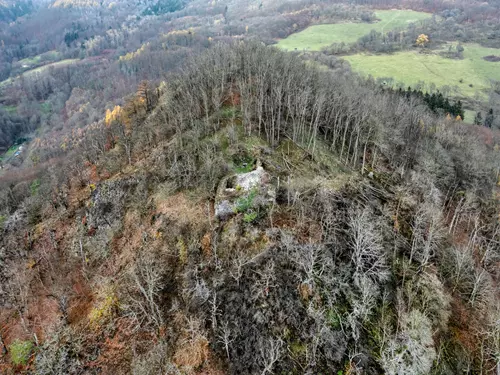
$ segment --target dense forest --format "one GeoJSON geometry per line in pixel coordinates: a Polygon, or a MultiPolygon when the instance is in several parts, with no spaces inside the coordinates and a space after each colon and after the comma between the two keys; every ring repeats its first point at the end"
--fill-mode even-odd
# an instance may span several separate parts
{"type": "Polygon", "coordinates": [[[500,2],[406,0],[325,0],[269,1],[220,0],[34,1],[0,3],[0,374],[149,374],[392,374],[497,374],[500,366],[500,83],[492,82],[490,91],[476,101],[474,124],[464,123],[464,101],[438,89],[391,87],[387,82],[355,74],[342,56],[350,51],[391,52],[413,48],[417,35],[428,34],[436,45],[453,37],[489,46],[500,44],[500,2]],[[370,34],[350,45],[333,45],[319,52],[285,52],[273,46],[281,39],[315,24],[376,23],[375,10],[395,7],[430,12],[434,17],[404,29],[370,34]]]}

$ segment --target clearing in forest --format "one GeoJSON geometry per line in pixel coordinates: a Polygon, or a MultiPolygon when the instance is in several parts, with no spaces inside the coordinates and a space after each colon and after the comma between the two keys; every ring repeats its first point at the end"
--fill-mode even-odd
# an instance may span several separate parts
{"type": "Polygon", "coordinates": [[[39,73],[51,67],[61,67],[67,65],[71,65],[81,60],[78,59],[65,59],[67,60],[63,60],[56,62],[50,63],[34,69],[25,72],[24,74],[27,75],[37,73],[39,73]]]}
{"type": "MultiPolygon", "coordinates": [[[[61,67],[67,65],[73,64],[81,60],[77,59],[65,59],[67,60],[63,60],[51,63],[38,67],[34,69],[28,70],[23,73],[26,77],[33,74],[40,73],[47,69],[51,67],[61,67]]],[[[12,77],[0,82],[0,88],[7,86],[13,82],[15,78],[18,78],[19,76],[15,77],[12,77]]]]}
{"type": "Polygon", "coordinates": [[[405,28],[409,23],[416,22],[430,18],[432,14],[407,10],[381,10],[374,13],[381,20],[373,23],[353,22],[347,23],[318,25],[312,26],[300,32],[291,35],[287,38],[280,41],[277,46],[286,50],[300,50],[319,51],[323,48],[335,43],[351,43],[355,42],[364,35],[368,34],[373,30],[380,32],[389,31],[398,28],[405,28]]]}

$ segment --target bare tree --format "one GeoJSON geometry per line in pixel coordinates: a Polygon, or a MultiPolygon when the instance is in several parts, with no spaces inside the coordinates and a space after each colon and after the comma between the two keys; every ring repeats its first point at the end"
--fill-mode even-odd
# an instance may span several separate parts
{"type": "Polygon", "coordinates": [[[262,361],[264,367],[260,375],[273,374],[273,369],[275,364],[281,357],[283,353],[283,348],[284,342],[279,338],[275,339],[271,338],[267,340],[263,340],[260,345],[260,357],[262,361]]]}
{"type": "Polygon", "coordinates": [[[223,345],[227,356],[228,362],[230,359],[230,345],[233,343],[234,339],[234,334],[227,322],[224,322],[222,326],[218,335],[218,340],[217,342],[223,345]]]}
{"type": "Polygon", "coordinates": [[[135,264],[129,272],[128,276],[132,282],[127,294],[126,301],[124,305],[126,313],[134,319],[139,326],[151,324],[158,330],[163,324],[163,316],[158,301],[159,297],[159,293],[163,286],[162,282],[163,278],[163,274],[161,270],[160,265],[152,256],[142,256],[137,259],[135,264]]]}
{"type": "Polygon", "coordinates": [[[239,287],[240,280],[243,275],[244,267],[250,263],[252,262],[252,258],[247,254],[244,252],[239,252],[234,259],[233,262],[231,270],[229,272],[231,276],[236,282],[239,287]]]}
{"type": "Polygon", "coordinates": [[[217,293],[218,292],[214,291],[212,293],[212,297],[210,301],[210,308],[211,316],[212,328],[215,332],[217,329],[217,325],[218,319],[217,321],[218,311],[217,293]]]}
{"type": "Polygon", "coordinates": [[[266,298],[274,287],[276,287],[276,275],[274,270],[275,266],[273,260],[266,265],[262,271],[254,271],[259,277],[255,282],[252,288],[252,294],[254,299],[256,300],[262,297],[266,298]]]}
{"type": "Polygon", "coordinates": [[[412,239],[410,257],[410,264],[414,258],[419,262],[422,267],[425,267],[440,245],[446,234],[442,219],[442,213],[440,208],[429,203],[424,203],[417,211],[413,219],[412,232],[412,239]]]}
{"type": "Polygon", "coordinates": [[[471,305],[476,307],[480,306],[484,307],[491,303],[494,299],[495,293],[490,274],[486,270],[482,269],[475,270],[471,284],[472,289],[468,298],[471,305]]]}
{"type": "Polygon", "coordinates": [[[363,275],[371,279],[376,282],[386,281],[389,275],[383,247],[382,237],[376,225],[377,220],[370,212],[367,208],[362,209],[358,208],[350,213],[349,222],[349,227],[350,243],[352,250],[351,261],[355,269],[354,274],[355,279],[363,275]]]}
{"type": "Polygon", "coordinates": [[[454,292],[459,291],[460,293],[467,294],[472,289],[474,273],[474,260],[472,254],[472,249],[466,246],[458,247],[454,246],[446,250],[447,258],[442,260],[442,267],[444,268],[445,274],[450,280],[452,284],[454,292]]]}
{"type": "Polygon", "coordinates": [[[324,249],[321,245],[311,244],[306,245],[295,244],[291,245],[293,249],[291,253],[294,261],[302,271],[304,276],[303,276],[301,281],[303,285],[307,285],[312,288],[314,288],[316,279],[322,275],[328,262],[323,255],[324,249]]]}

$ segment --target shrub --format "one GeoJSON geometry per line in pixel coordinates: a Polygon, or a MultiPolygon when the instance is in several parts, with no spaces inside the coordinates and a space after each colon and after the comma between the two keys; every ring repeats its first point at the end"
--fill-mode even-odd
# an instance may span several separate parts
{"type": "Polygon", "coordinates": [[[414,294],[414,301],[418,304],[418,308],[425,313],[430,320],[434,329],[440,329],[444,331],[447,327],[450,314],[450,308],[451,296],[447,294],[442,283],[437,276],[433,273],[426,272],[418,275],[416,282],[414,294]]]}
{"type": "Polygon", "coordinates": [[[168,351],[167,344],[161,341],[148,352],[133,359],[132,364],[132,375],[166,374],[176,375],[181,373],[180,372],[175,365],[168,360],[168,351]]]}
{"type": "Polygon", "coordinates": [[[101,327],[108,322],[109,322],[119,308],[119,303],[118,299],[115,294],[113,289],[108,287],[103,290],[100,294],[98,299],[98,303],[93,307],[88,316],[89,322],[91,327],[97,329],[101,327]]]}
{"type": "Polygon", "coordinates": [[[236,213],[242,213],[247,212],[251,207],[252,209],[254,199],[257,195],[257,190],[253,188],[248,195],[237,200],[235,209],[236,213]]]}
{"type": "Polygon", "coordinates": [[[34,348],[34,344],[30,341],[24,341],[16,340],[9,346],[9,350],[11,358],[12,363],[17,366],[20,365],[26,365],[32,353],[34,348]]]}
{"type": "Polygon", "coordinates": [[[36,179],[31,183],[30,188],[31,194],[32,196],[37,194],[41,183],[39,179],[36,179]]]}
{"type": "Polygon", "coordinates": [[[179,238],[176,245],[178,250],[179,260],[182,264],[186,264],[188,255],[188,248],[186,244],[182,238],[179,238]]]}
{"type": "Polygon", "coordinates": [[[337,329],[341,328],[341,317],[335,310],[331,309],[330,308],[327,312],[327,321],[331,328],[333,329],[337,329]]]}
{"type": "Polygon", "coordinates": [[[249,212],[244,214],[244,222],[248,223],[252,223],[253,222],[257,219],[258,215],[258,213],[253,211],[249,212]]]}
{"type": "Polygon", "coordinates": [[[37,353],[34,361],[35,375],[64,375],[81,373],[81,369],[82,363],[80,362],[82,350],[82,338],[79,334],[68,327],[65,327],[52,333],[41,346],[37,348],[37,353]]]}
{"type": "Polygon", "coordinates": [[[220,112],[220,117],[224,119],[232,118],[237,117],[239,116],[239,112],[237,108],[235,107],[223,107],[220,112]]]}
{"type": "Polygon", "coordinates": [[[253,170],[255,162],[255,159],[254,159],[250,157],[239,157],[234,160],[236,172],[241,174],[250,172],[253,170]]]}

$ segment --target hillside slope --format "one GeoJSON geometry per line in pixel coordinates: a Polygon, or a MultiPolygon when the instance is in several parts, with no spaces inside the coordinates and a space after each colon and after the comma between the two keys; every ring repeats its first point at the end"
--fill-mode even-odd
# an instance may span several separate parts
{"type": "Polygon", "coordinates": [[[499,239],[498,151],[476,138],[472,129],[460,122],[438,119],[425,110],[421,103],[355,79],[316,69],[295,56],[253,43],[217,44],[156,87],[143,86],[122,105],[108,111],[64,161],[51,161],[42,172],[14,177],[0,189],[1,260],[0,323],[1,373],[62,374],[454,374],[468,370],[492,374],[498,359],[499,239]]]}

